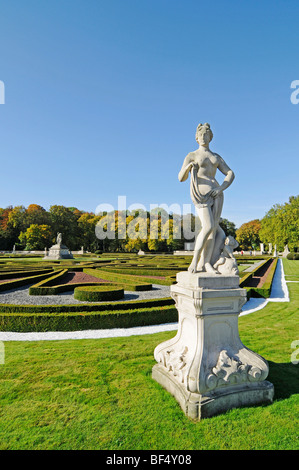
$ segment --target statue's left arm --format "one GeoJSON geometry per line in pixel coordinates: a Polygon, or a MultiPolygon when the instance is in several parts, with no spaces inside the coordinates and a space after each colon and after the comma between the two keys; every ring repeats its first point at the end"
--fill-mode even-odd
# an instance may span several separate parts
{"type": "Polygon", "coordinates": [[[223,183],[217,188],[211,192],[211,196],[215,197],[221,192],[228,188],[232,183],[235,177],[234,173],[229,167],[223,159],[218,155],[217,154],[218,159],[218,163],[217,167],[225,176],[223,183]]]}

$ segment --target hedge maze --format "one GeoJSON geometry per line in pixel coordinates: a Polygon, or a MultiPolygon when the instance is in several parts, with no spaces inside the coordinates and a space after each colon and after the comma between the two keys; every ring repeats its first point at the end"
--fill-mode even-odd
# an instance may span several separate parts
{"type": "MultiPolygon", "coordinates": [[[[32,258],[4,257],[0,258],[0,331],[71,331],[83,329],[125,328],[129,327],[164,323],[177,321],[177,312],[172,297],[137,300],[128,300],[124,298],[125,291],[145,292],[153,290],[153,284],[168,286],[176,282],[176,272],[187,270],[190,263],[190,256],[158,255],[104,254],[99,257],[85,256],[72,259],[74,260],[45,261],[37,256],[32,258]],[[39,305],[38,301],[34,304],[6,304],[1,301],[1,294],[22,287],[28,288],[29,296],[53,296],[68,292],[74,292],[74,299],[81,302],[70,304],[39,305]]],[[[247,289],[248,297],[253,296],[269,297],[277,259],[266,257],[262,264],[248,273],[244,269],[258,259],[240,257],[237,258],[240,265],[240,286],[247,289]]]]}

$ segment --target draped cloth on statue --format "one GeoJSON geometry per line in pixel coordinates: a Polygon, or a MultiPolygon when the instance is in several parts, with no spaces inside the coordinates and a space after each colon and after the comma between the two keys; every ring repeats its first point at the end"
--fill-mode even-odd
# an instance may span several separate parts
{"type": "MultiPolygon", "coordinates": [[[[211,191],[204,195],[199,192],[199,186],[200,184],[198,180],[197,170],[193,167],[191,170],[191,172],[190,193],[193,204],[194,202],[195,207],[200,208],[209,207],[213,206],[215,199],[210,195],[211,191]]],[[[223,196],[221,192],[220,197],[223,196]]]]}

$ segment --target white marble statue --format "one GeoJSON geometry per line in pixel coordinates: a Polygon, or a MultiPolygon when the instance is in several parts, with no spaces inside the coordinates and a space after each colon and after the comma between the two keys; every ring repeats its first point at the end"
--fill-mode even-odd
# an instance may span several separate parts
{"type": "Polygon", "coordinates": [[[62,243],[62,234],[58,232],[57,235],[56,241],[57,245],[61,245],[62,243]]]}
{"type": "Polygon", "coordinates": [[[195,137],[199,144],[199,149],[187,155],[179,175],[180,181],[185,181],[191,171],[191,196],[201,223],[201,230],[196,239],[194,256],[188,271],[177,272],[176,282],[170,286],[170,292],[178,311],[178,328],[176,336],[158,345],[153,352],[156,362],[152,370],[152,377],[170,393],[174,396],[187,416],[194,420],[210,417],[236,407],[266,404],[272,403],[274,394],[274,385],[266,380],[269,370],[267,361],[244,345],[241,340],[238,329],[238,320],[242,307],[247,301],[247,290],[239,286],[238,266],[232,251],[239,245],[233,237],[225,235],[219,224],[223,201],[223,191],[233,182],[234,174],[219,155],[209,150],[212,134],[209,124],[199,124],[195,137]],[[219,185],[214,177],[218,168],[225,176],[223,183],[219,185]]]}
{"type": "Polygon", "coordinates": [[[194,273],[201,271],[205,271],[211,273],[219,274],[213,265],[219,260],[226,236],[219,224],[223,203],[223,191],[230,186],[234,179],[234,173],[228,166],[221,156],[213,152],[209,148],[209,144],[213,138],[213,134],[208,123],[203,124],[199,124],[196,131],[196,140],[200,147],[187,155],[178,176],[179,180],[183,181],[187,180],[189,173],[191,173],[191,182],[190,186],[191,198],[195,206],[202,227],[196,239],[193,259],[188,269],[189,272],[194,273]],[[219,185],[215,178],[217,169],[225,175],[223,183],[219,185]]]}

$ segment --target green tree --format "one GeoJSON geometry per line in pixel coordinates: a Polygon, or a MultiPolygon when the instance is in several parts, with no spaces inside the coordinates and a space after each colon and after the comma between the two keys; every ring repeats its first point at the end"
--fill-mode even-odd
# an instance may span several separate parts
{"type": "Polygon", "coordinates": [[[19,236],[20,232],[26,229],[28,225],[27,226],[26,213],[26,208],[23,206],[15,206],[9,213],[7,223],[7,227],[8,233],[12,241],[12,245],[16,245],[17,249],[18,248],[19,236]]]}
{"type": "Polygon", "coordinates": [[[67,245],[69,249],[74,250],[79,248],[82,241],[80,234],[80,230],[78,226],[77,220],[77,216],[71,209],[61,205],[54,205],[50,207],[49,213],[50,217],[50,222],[54,236],[55,238],[57,233],[58,232],[62,233],[63,244],[67,245]]]}
{"type": "Polygon", "coordinates": [[[235,238],[236,236],[236,227],[234,223],[225,218],[220,218],[220,222],[219,224],[220,226],[224,231],[227,236],[231,236],[235,238]]]}
{"type": "Polygon", "coordinates": [[[20,242],[24,245],[26,250],[42,250],[46,247],[50,247],[53,235],[50,225],[42,225],[32,224],[27,228],[25,232],[21,232],[19,236],[20,242]]]}
{"type": "Polygon", "coordinates": [[[95,228],[98,221],[101,218],[92,213],[85,212],[80,215],[78,219],[78,227],[80,231],[80,238],[82,245],[86,249],[90,251],[96,251],[99,246],[98,240],[95,233],[95,228]]]}
{"type": "Polygon", "coordinates": [[[50,217],[48,212],[41,206],[37,204],[31,204],[27,207],[25,216],[26,218],[26,224],[28,227],[33,224],[42,225],[49,225],[50,221],[50,217]]]}
{"type": "Polygon", "coordinates": [[[180,250],[184,249],[184,240],[182,239],[182,235],[181,224],[179,219],[176,215],[175,218],[170,217],[168,221],[165,221],[161,228],[161,237],[166,240],[166,244],[169,251],[180,250]]]}
{"type": "Polygon", "coordinates": [[[292,252],[299,247],[299,196],[291,196],[288,203],[282,205],[276,204],[269,210],[261,221],[260,237],[262,242],[276,244],[278,250],[282,251],[287,243],[289,248],[292,252]]]}

